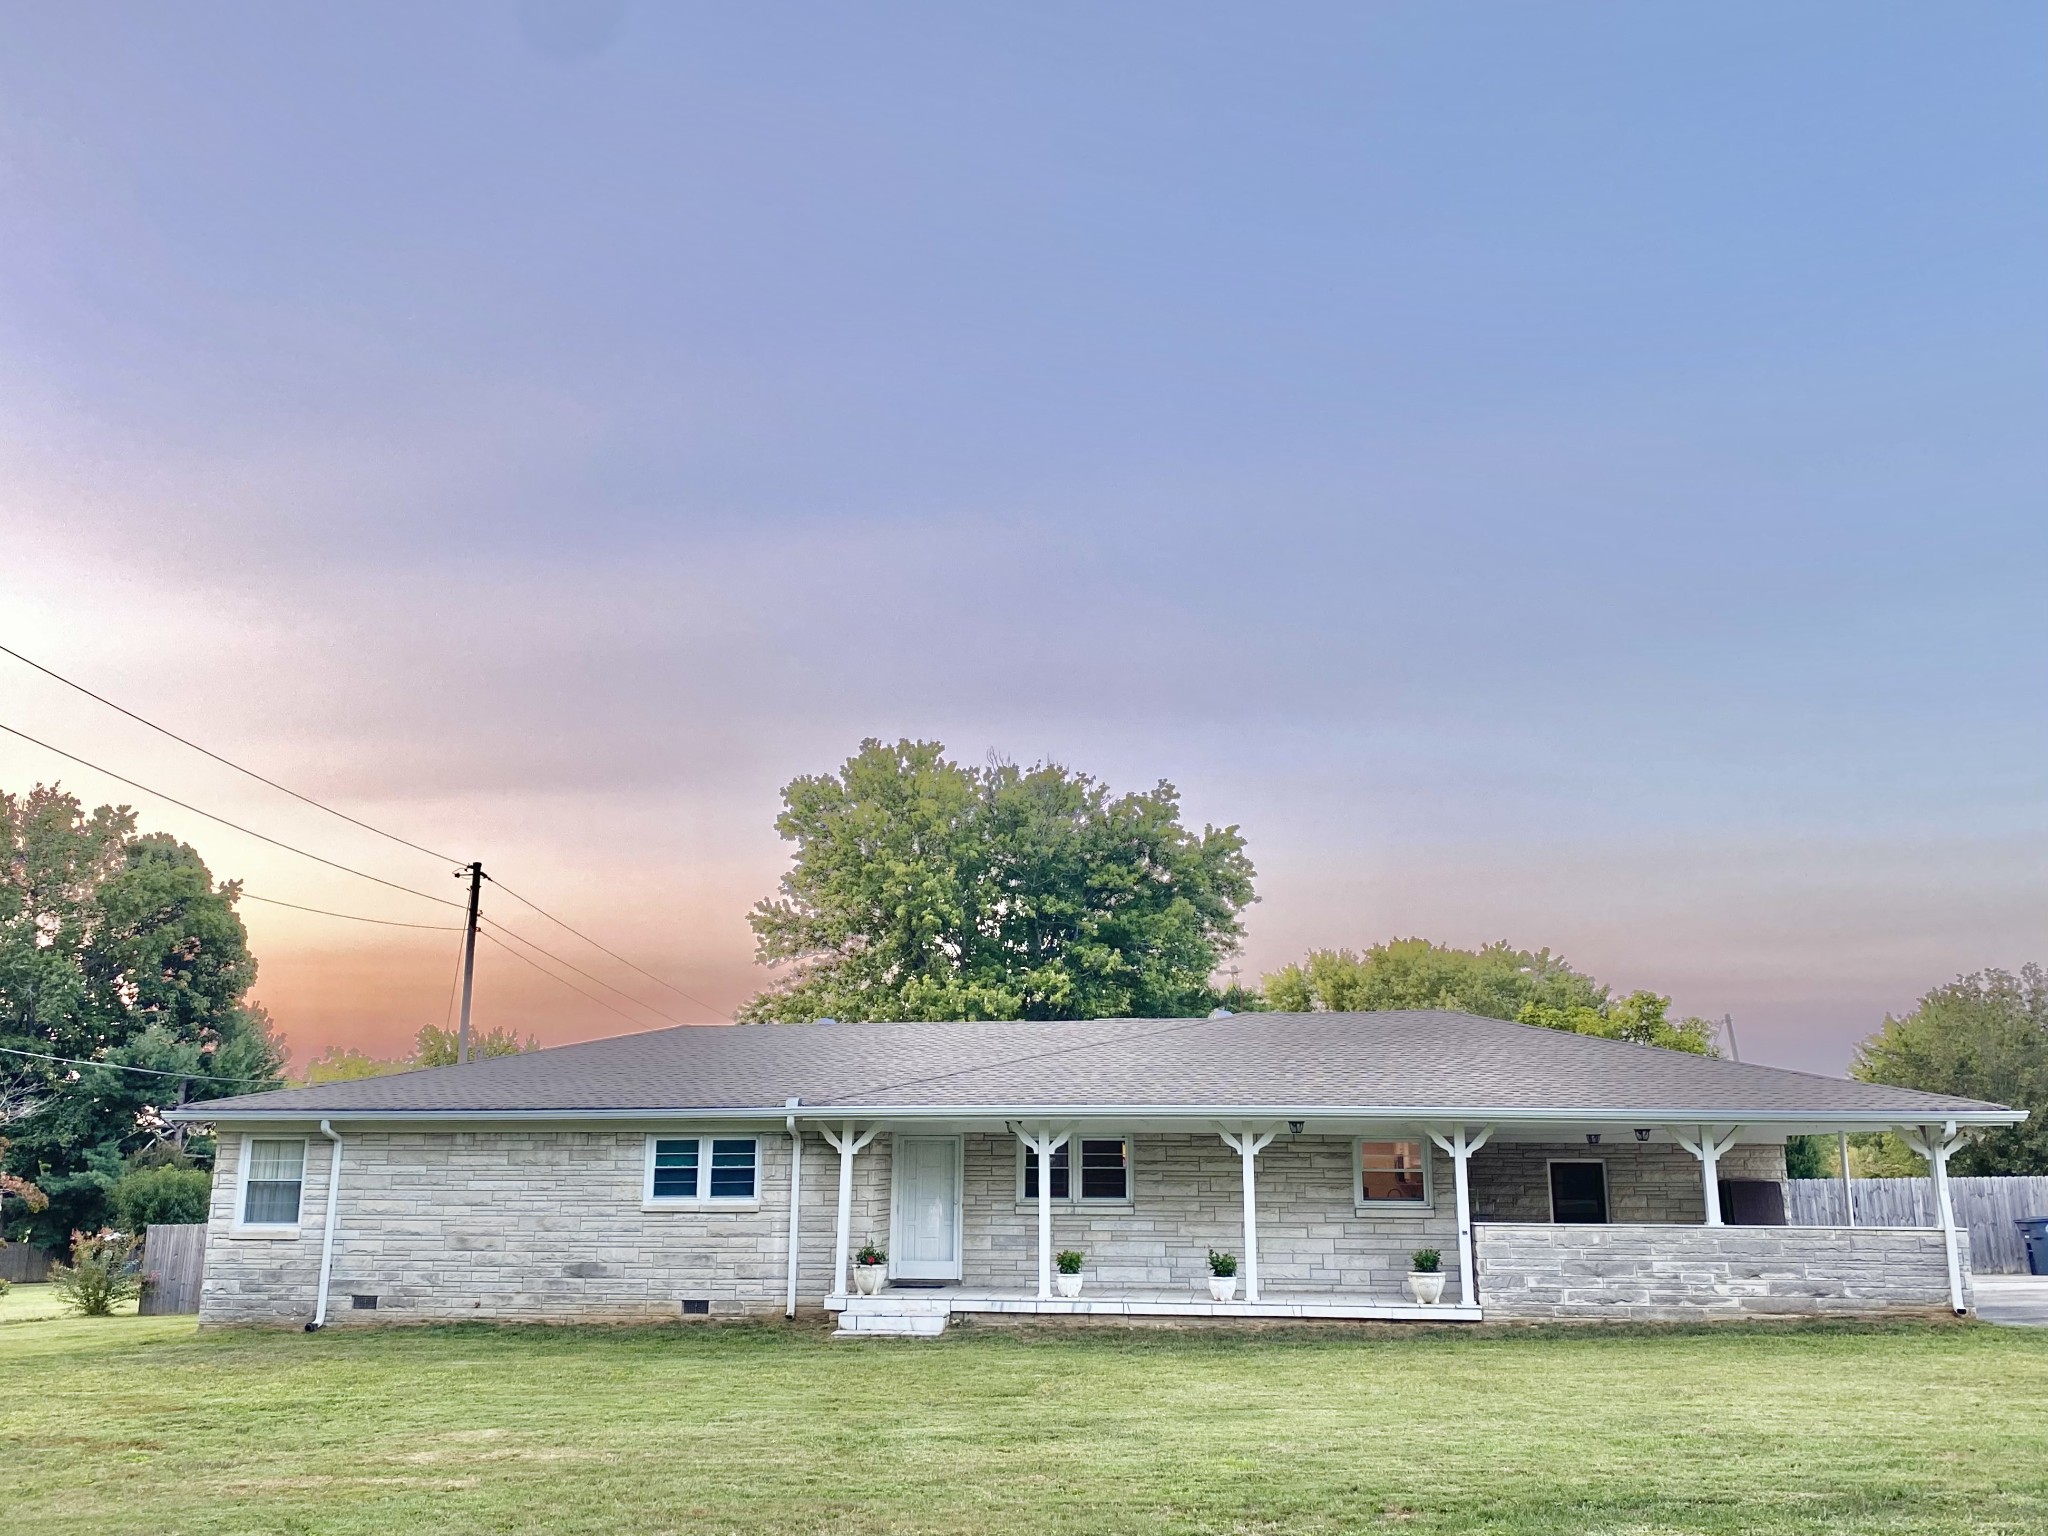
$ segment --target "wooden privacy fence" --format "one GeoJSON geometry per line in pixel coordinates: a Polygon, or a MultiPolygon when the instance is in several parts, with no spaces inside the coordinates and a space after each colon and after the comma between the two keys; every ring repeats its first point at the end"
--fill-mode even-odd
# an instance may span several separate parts
{"type": "MultiPolygon", "coordinates": [[[[2048,1217],[2048,1177],[1954,1177],[1949,1180],[1957,1222],[1969,1231],[1972,1269],[1986,1273],[2026,1273],[2027,1267],[2023,1245],[2016,1223],[2021,1218],[2048,1217]]],[[[1853,1179],[1854,1225],[1876,1227],[1931,1227],[1939,1225],[1931,1178],[1926,1178],[1853,1179]]],[[[1837,1179],[1787,1180],[1787,1221],[1794,1226],[1838,1226],[1847,1225],[1842,1182],[1837,1179]]]]}
{"type": "Polygon", "coordinates": [[[198,1312],[203,1271],[207,1225],[201,1224],[151,1224],[147,1229],[142,1263],[144,1286],[138,1309],[140,1315],[160,1315],[198,1312]]]}
{"type": "Polygon", "coordinates": [[[15,1283],[41,1283],[48,1280],[50,1267],[57,1261],[55,1255],[24,1242],[0,1242],[0,1278],[15,1283]]]}

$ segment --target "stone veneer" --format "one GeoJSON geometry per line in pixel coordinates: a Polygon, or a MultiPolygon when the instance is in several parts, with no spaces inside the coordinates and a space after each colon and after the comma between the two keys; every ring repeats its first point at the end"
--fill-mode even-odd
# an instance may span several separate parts
{"type": "MultiPolygon", "coordinates": [[[[347,1131],[329,1313],[331,1324],[453,1318],[630,1320],[677,1317],[683,1298],[708,1299],[713,1315],[780,1314],[784,1299],[791,1138],[780,1129],[730,1127],[761,1138],[760,1202],[746,1209],[642,1211],[646,1128],[590,1130],[347,1131]],[[355,1294],[377,1296],[376,1311],[351,1309],[355,1294]]],[[[1281,1135],[1258,1157],[1261,1275],[1267,1295],[1341,1293],[1397,1302],[1413,1249],[1440,1248],[1451,1296],[1459,1290],[1451,1160],[1433,1150],[1431,1209],[1359,1212],[1352,1201],[1352,1155],[1348,1139],[1281,1135]]],[[[1213,1132],[1132,1136],[1134,1201],[1121,1205],[1054,1205],[1054,1246],[1085,1251],[1091,1287],[1160,1286],[1205,1296],[1209,1247],[1242,1254],[1240,1160],[1213,1132]]],[[[202,1321],[304,1322],[311,1316],[324,1217],[328,1142],[309,1135],[300,1226],[285,1239],[238,1236],[231,1230],[243,1136],[222,1132],[201,1307],[202,1321]]],[[[963,1139],[963,1286],[1028,1293],[1036,1275],[1036,1204],[1018,1200],[1016,1139],[1004,1133],[971,1133],[963,1139]]],[[[1609,1165],[1611,1207],[1617,1220],[1700,1221],[1699,1163],[1677,1147],[1625,1143],[1596,1150],[1609,1165]]],[[[1475,1214],[1500,1218],[1548,1218],[1547,1158],[1590,1155],[1583,1144],[1489,1144],[1472,1161],[1475,1214]]],[[[805,1132],[799,1305],[815,1309],[831,1289],[839,1156],[814,1132],[805,1132]]],[[[851,1242],[889,1245],[890,1136],[882,1134],[856,1157],[851,1242]]],[[[1782,1176],[1780,1147],[1735,1148],[1722,1163],[1729,1176],[1782,1176]]]]}
{"type": "MultiPolygon", "coordinates": [[[[1933,1229],[1558,1225],[1545,1224],[1482,1224],[1474,1237],[1481,1304],[1488,1319],[1585,1319],[1674,1321],[1746,1316],[1848,1316],[1950,1312],[1944,1235],[1933,1229]]],[[[1968,1303],[1968,1233],[1959,1230],[1958,1240],[1968,1303]]]]}

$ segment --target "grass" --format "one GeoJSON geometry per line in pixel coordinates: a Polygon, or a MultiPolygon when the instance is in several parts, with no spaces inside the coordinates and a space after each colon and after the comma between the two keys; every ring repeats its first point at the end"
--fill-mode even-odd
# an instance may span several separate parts
{"type": "MultiPolygon", "coordinates": [[[[67,1312],[57,1298],[54,1287],[47,1284],[15,1284],[6,1295],[0,1297],[0,1325],[24,1322],[42,1322],[66,1316],[67,1312]]],[[[117,1306],[116,1313],[122,1315],[135,1315],[137,1303],[131,1300],[117,1306]]]]}
{"type": "Polygon", "coordinates": [[[0,1503],[8,1529],[223,1533],[947,1532],[1239,1532],[1903,1533],[2048,1531],[2048,1331],[1929,1325],[1524,1332],[1075,1333],[957,1329],[940,1341],[834,1342],[811,1330],[748,1326],[591,1329],[459,1327],[303,1332],[196,1331],[190,1318],[67,1319],[0,1328],[0,1503]]]}

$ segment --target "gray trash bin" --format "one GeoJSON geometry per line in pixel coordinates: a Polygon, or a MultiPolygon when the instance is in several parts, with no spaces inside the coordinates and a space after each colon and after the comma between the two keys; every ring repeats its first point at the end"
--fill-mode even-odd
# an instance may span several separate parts
{"type": "Polygon", "coordinates": [[[2016,1224],[2020,1228],[2026,1252],[2029,1272],[2037,1276],[2048,1276],[2048,1217],[2020,1219],[2016,1224]]]}

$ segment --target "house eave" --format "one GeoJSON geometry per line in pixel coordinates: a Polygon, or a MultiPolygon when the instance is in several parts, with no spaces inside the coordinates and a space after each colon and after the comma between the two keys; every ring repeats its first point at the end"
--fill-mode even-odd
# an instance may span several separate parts
{"type": "Polygon", "coordinates": [[[1777,1110],[1646,1106],[1621,1109],[1562,1106],[1409,1105],[1403,1106],[1287,1104],[1150,1105],[1097,1103],[1041,1105],[891,1105],[831,1104],[692,1107],[647,1106],[594,1108],[430,1109],[304,1107],[213,1111],[192,1107],[164,1111],[165,1120],[183,1124],[303,1123],[325,1118],[339,1124],[475,1124],[595,1122],[803,1120],[814,1121],[1063,1121],[1102,1120],[1462,1122],[1520,1125],[1565,1124],[1625,1127],[1712,1124],[1755,1126],[1821,1127],[1830,1130],[1883,1130],[1900,1125],[1955,1123],[1957,1127],[1992,1128],[2023,1124],[2029,1112],[2010,1108],[1956,1109],[1936,1107],[1871,1112],[1811,1109],[1777,1110]]]}

